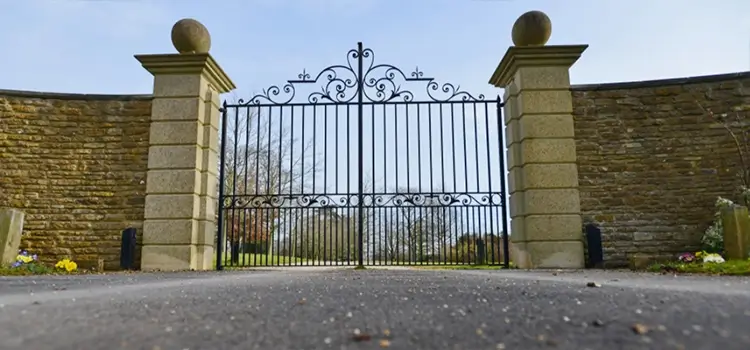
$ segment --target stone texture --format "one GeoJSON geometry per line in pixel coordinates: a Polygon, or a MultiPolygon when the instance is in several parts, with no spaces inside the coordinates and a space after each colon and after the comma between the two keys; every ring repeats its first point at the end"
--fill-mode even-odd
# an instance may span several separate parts
{"type": "Polygon", "coordinates": [[[0,209],[0,265],[5,266],[13,263],[18,253],[23,231],[24,219],[24,213],[21,211],[13,209],[0,209]]]}
{"type": "Polygon", "coordinates": [[[743,73],[658,81],[580,86],[573,86],[575,129],[581,206],[585,221],[599,225],[602,230],[606,266],[625,267],[628,263],[628,255],[638,252],[657,255],[671,255],[699,249],[701,236],[713,219],[714,205],[717,195],[737,199],[739,159],[734,143],[723,127],[704,114],[700,106],[718,113],[730,112],[735,108],[746,109],[750,104],[750,73],[743,73]],[[640,236],[642,240],[634,240],[636,232],[649,234],[640,236]]]}
{"type": "Polygon", "coordinates": [[[512,40],[515,46],[540,46],[546,44],[550,37],[552,28],[550,18],[544,13],[540,11],[530,11],[523,14],[517,19],[512,28],[512,40]]]}
{"type": "Polygon", "coordinates": [[[205,53],[209,52],[211,45],[211,37],[206,27],[201,23],[194,19],[186,18],[178,21],[174,24],[171,33],[171,40],[176,50],[180,53],[205,53]]]}
{"type": "Polygon", "coordinates": [[[750,251],[750,216],[748,216],[748,208],[743,206],[734,206],[722,209],[721,217],[722,221],[724,244],[724,249],[726,254],[726,258],[731,259],[743,260],[748,259],[750,251]]]}
{"type": "Polygon", "coordinates": [[[141,233],[145,196],[151,98],[147,96],[117,96],[50,94],[27,92],[2,91],[0,95],[0,191],[0,207],[15,208],[26,212],[24,232],[20,247],[39,254],[44,262],[53,262],[62,257],[74,258],[81,267],[95,267],[101,257],[107,269],[119,267],[120,231],[132,224],[141,233]]]}

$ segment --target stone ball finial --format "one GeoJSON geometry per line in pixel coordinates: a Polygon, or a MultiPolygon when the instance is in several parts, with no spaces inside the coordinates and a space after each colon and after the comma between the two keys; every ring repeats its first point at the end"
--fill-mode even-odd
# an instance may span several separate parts
{"type": "Polygon", "coordinates": [[[186,18],[178,21],[173,25],[171,33],[171,38],[173,45],[178,52],[182,54],[189,53],[208,53],[211,46],[211,40],[210,35],[206,27],[196,19],[186,18]]]}
{"type": "Polygon", "coordinates": [[[546,14],[540,11],[530,11],[521,15],[515,22],[512,29],[512,40],[515,46],[542,46],[546,44],[551,35],[551,20],[546,14]]]}

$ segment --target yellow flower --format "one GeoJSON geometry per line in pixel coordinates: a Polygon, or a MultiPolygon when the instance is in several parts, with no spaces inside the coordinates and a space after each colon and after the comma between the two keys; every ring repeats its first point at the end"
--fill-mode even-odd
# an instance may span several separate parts
{"type": "Polygon", "coordinates": [[[65,265],[65,267],[66,271],[71,272],[76,271],[77,269],[77,263],[76,263],[72,261],[68,261],[65,265]]]}
{"type": "Polygon", "coordinates": [[[29,256],[20,255],[20,253],[16,258],[17,261],[20,261],[24,263],[29,263],[33,261],[33,258],[29,256]]]}

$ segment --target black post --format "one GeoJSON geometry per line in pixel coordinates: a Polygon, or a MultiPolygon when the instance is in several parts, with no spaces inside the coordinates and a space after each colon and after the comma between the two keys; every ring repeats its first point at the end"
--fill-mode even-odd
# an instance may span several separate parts
{"type": "Polygon", "coordinates": [[[223,231],[224,227],[224,204],[225,186],[224,188],[225,174],[226,148],[227,120],[227,104],[225,100],[221,109],[222,117],[221,151],[219,169],[219,188],[218,211],[217,239],[216,248],[216,270],[223,270],[222,258],[222,254],[225,243],[223,231]]]}
{"type": "Polygon", "coordinates": [[[358,253],[358,267],[363,269],[364,265],[363,234],[364,234],[364,212],[363,193],[364,189],[363,150],[363,91],[365,87],[365,78],[363,75],[363,56],[364,52],[362,42],[358,42],[358,117],[358,167],[359,175],[358,198],[358,253]]]}
{"type": "Polygon", "coordinates": [[[603,268],[603,252],[601,235],[601,231],[595,224],[590,223],[585,225],[585,232],[587,243],[588,255],[587,268],[603,268]]]}
{"type": "Polygon", "coordinates": [[[482,265],[486,263],[485,256],[486,258],[486,248],[484,240],[482,238],[478,238],[475,240],[476,250],[476,261],[477,261],[482,265]]]}
{"type": "Polygon", "coordinates": [[[497,107],[498,129],[500,143],[499,146],[500,150],[499,154],[501,173],[500,182],[501,180],[501,200],[502,212],[501,216],[502,228],[503,252],[504,264],[505,268],[509,268],[510,263],[509,240],[507,208],[507,200],[506,196],[508,191],[507,187],[506,176],[507,172],[504,158],[505,154],[505,134],[503,128],[502,108],[503,104],[500,96],[498,94],[497,101],[497,107]]]}
{"type": "Polygon", "coordinates": [[[134,267],[134,263],[136,247],[136,232],[137,232],[135,228],[129,227],[122,231],[121,249],[120,260],[120,268],[124,270],[132,270],[134,267]]]}

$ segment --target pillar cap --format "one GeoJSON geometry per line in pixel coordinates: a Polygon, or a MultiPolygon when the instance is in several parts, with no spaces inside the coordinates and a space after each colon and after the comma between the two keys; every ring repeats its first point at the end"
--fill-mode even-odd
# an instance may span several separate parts
{"type": "Polygon", "coordinates": [[[503,88],[509,85],[518,69],[522,67],[563,67],[568,68],[574,64],[588,47],[588,45],[557,45],[553,46],[514,46],[509,48],[489,80],[489,84],[493,85],[496,87],[503,88]]]}
{"type": "Polygon", "coordinates": [[[210,54],[206,53],[185,53],[183,54],[163,54],[135,55],[135,57],[142,65],[147,70],[154,76],[161,75],[188,75],[192,74],[205,76],[209,83],[216,88],[219,93],[226,93],[235,89],[236,86],[223,70],[216,62],[210,54]]]}

